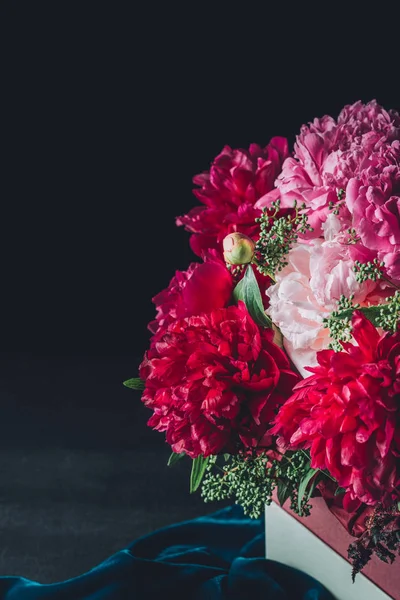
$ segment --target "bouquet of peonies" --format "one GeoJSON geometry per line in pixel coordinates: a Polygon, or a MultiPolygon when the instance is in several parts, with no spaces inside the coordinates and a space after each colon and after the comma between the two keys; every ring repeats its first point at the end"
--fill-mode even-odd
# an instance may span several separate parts
{"type": "Polygon", "coordinates": [[[191,492],[200,488],[205,501],[231,498],[243,506],[246,513],[257,518],[274,493],[282,505],[286,500],[300,516],[310,514],[310,498],[319,494],[356,539],[348,551],[356,574],[375,552],[384,561],[392,561],[400,548],[400,306],[400,115],[373,102],[345,106],[337,120],[326,116],[302,127],[290,154],[286,138],[274,137],[265,148],[252,144],[248,150],[224,148],[207,171],[194,177],[195,195],[201,204],[176,220],[191,233],[190,245],[199,259],[182,272],[178,270],[168,286],[153,299],[158,314],[149,326],[152,336],[137,379],[127,380],[125,386],[143,390],[142,400],[153,412],[148,425],[165,433],[172,452],[169,465],[186,456],[192,460],[191,492]]]}

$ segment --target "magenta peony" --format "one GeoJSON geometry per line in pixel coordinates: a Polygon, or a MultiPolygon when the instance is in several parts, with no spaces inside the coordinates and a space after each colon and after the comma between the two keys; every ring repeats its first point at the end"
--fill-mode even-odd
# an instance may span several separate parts
{"type": "Polygon", "coordinates": [[[274,183],[281,169],[282,163],[288,155],[288,144],[286,138],[274,137],[265,148],[251,143],[249,150],[235,149],[225,146],[221,153],[214,159],[210,171],[195,176],[193,182],[201,188],[195,189],[194,193],[203,206],[193,208],[188,214],[177,219],[177,225],[183,225],[192,235],[190,241],[193,251],[200,257],[205,250],[212,248],[222,251],[222,241],[226,235],[238,231],[253,238],[258,236],[258,228],[253,220],[261,213],[254,206],[257,201],[274,188],[274,183]]]}
{"type": "Polygon", "coordinates": [[[308,369],[314,374],[295,386],[293,395],[280,409],[271,433],[280,437],[277,443],[292,448],[310,448],[313,468],[327,469],[342,487],[346,489],[345,506],[351,511],[361,502],[371,506],[383,501],[393,494],[400,481],[400,439],[398,426],[400,418],[400,333],[381,335],[360,311],[355,311],[352,321],[354,339],[358,345],[346,343],[342,352],[325,350],[318,353],[318,367],[308,369]]]}

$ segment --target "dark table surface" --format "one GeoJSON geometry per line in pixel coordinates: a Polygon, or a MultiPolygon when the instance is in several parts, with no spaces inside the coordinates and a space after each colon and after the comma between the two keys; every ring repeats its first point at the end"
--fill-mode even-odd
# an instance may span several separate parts
{"type": "Polygon", "coordinates": [[[0,399],[1,403],[0,436],[1,451],[0,466],[0,575],[19,575],[46,583],[53,582],[76,576],[91,568],[138,537],[166,525],[209,513],[221,508],[223,504],[204,504],[199,494],[189,495],[190,462],[183,461],[170,469],[166,465],[170,452],[163,435],[148,428],[146,422],[151,413],[141,403],[140,394],[124,387],[121,382],[137,374],[139,359],[129,356],[41,356],[24,353],[12,354],[0,353],[0,399]]]}

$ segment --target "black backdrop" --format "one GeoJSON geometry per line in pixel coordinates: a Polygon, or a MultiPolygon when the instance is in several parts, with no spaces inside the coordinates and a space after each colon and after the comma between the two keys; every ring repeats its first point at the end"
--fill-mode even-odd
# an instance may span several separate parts
{"type": "Polygon", "coordinates": [[[283,7],[280,14],[268,7],[243,11],[221,3],[185,8],[152,4],[134,7],[133,3],[71,2],[6,2],[2,4],[2,83],[1,142],[4,152],[0,181],[1,193],[0,236],[1,288],[0,349],[53,353],[129,353],[140,356],[147,344],[146,324],[153,316],[151,297],[167,284],[175,269],[186,267],[191,257],[187,233],[174,227],[174,217],[187,211],[196,202],[192,194],[191,176],[206,168],[225,143],[243,148],[254,141],[264,145],[272,135],[287,135],[292,142],[302,123],[327,113],[335,116],[345,103],[376,98],[388,108],[400,108],[393,19],[386,18],[384,31],[372,20],[362,23],[359,16],[315,13],[313,20],[303,10],[283,7]]]}

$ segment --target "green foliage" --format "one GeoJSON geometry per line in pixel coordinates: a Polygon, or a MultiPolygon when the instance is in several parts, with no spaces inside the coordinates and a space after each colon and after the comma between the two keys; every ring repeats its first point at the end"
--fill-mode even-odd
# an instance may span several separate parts
{"type": "Polygon", "coordinates": [[[302,515],[303,503],[309,499],[315,486],[309,485],[313,477],[316,482],[316,475],[319,471],[315,469],[311,468],[310,463],[306,463],[308,464],[304,467],[309,469],[301,480],[298,490],[298,513],[300,516],[302,515]]]}
{"type": "Polygon", "coordinates": [[[400,554],[400,513],[397,504],[390,507],[384,507],[378,504],[374,509],[372,516],[366,520],[366,529],[361,536],[351,543],[348,549],[348,556],[353,568],[352,572],[353,583],[356,576],[367,564],[374,554],[381,560],[386,563],[393,563],[397,555],[400,554]]]}
{"type": "Polygon", "coordinates": [[[123,382],[123,385],[131,389],[138,390],[144,390],[145,388],[145,382],[139,378],[132,378],[123,382]]]}
{"type": "Polygon", "coordinates": [[[362,263],[359,261],[355,261],[354,267],[355,277],[357,282],[362,283],[368,280],[376,281],[383,278],[384,276],[383,268],[385,267],[385,262],[380,262],[375,258],[372,262],[362,263]]]}
{"type": "Polygon", "coordinates": [[[244,301],[244,289],[243,291],[244,282],[243,277],[237,284],[234,289],[233,292],[233,298],[236,304],[239,300],[244,301]]]}
{"type": "Polygon", "coordinates": [[[274,279],[274,274],[278,271],[282,270],[287,264],[286,256],[297,239],[299,234],[304,234],[313,229],[308,225],[306,213],[299,212],[305,208],[304,204],[298,207],[296,201],[294,203],[294,214],[283,216],[278,218],[277,216],[280,210],[280,200],[273,202],[270,209],[264,209],[261,217],[255,220],[260,224],[260,237],[256,244],[255,250],[256,262],[258,270],[264,275],[268,275],[274,279]]]}
{"type": "Polygon", "coordinates": [[[323,319],[323,324],[330,329],[330,333],[332,340],[330,347],[337,351],[343,350],[341,342],[347,342],[351,341],[351,319],[355,310],[360,310],[374,325],[392,333],[396,331],[400,320],[400,290],[397,290],[392,296],[385,298],[385,303],[376,306],[362,307],[358,304],[353,304],[353,295],[348,298],[342,295],[339,300],[337,310],[333,311],[328,318],[323,319]]]}
{"type": "Polygon", "coordinates": [[[379,312],[376,318],[376,324],[386,330],[394,333],[397,330],[398,324],[400,321],[400,290],[396,290],[393,296],[389,297],[385,299],[387,304],[379,307],[379,312]]]}
{"type": "Polygon", "coordinates": [[[315,488],[317,481],[323,476],[322,472],[310,468],[310,456],[303,450],[282,455],[281,460],[271,459],[265,453],[249,455],[239,454],[231,457],[223,465],[218,464],[222,457],[218,457],[216,462],[207,466],[206,473],[203,480],[201,494],[205,502],[222,500],[232,498],[235,502],[243,507],[245,513],[253,518],[259,518],[263,512],[265,504],[270,504],[273,492],[276,488],[279,502],[283,504],[290,498],[290,508],[299,515],[306,516],[310,513],[310,506],[308,502],[315,488]]]}
{"type": "Polygon", "coordinates": [[[324,318],[323,323],[325,327],[329,328],[332,341],[329,346],[332,350],[339,351],[343,350],[341,342],[349,342],[352,336],[351,331],[351,320],[354,310],[359,309],[359,304],[353,304],[354,294],[347,298],[343,295],[339,298],[337,309],[330,314],[329,317],[324,318]]]}
{"type": "Polygon", "coordinates": [[[344,198],[345,196],[345,190],[343,188],[339,188],[337,191],[337,196],[340,203],[344,198]]]}
{"type": "Polygon", "coordinates": [[[277,497],[280,504],[282,506],[284,505],[286,501],[290,496],[291,489],[289,485],[285,482],[281,480],[279,480],[277,486],[277,497]]]}
{"type": "Polygon", "coordinates": [[[184,453],[178,453],[172,452],[168,460],[167,465],[172,467],[173,466],[183,458],[183,457],[187,455],[184,453]]]}
{"type": "Polygon", "coordinates": [[[337,193],[338,202],[329,202],[329,209],[332,210],[332,211],[334,215],[338,215],[340,211],[340,210],[344,205],[345,190],[341,188],[339,188],[336,193],[337,193]]]}
{"type": "Polygon", "coordinates": [[[253,457],[246,457],[242,455],[231,456],[229,461],[221,467],[217,464],[208,466],[203,482],[201,494],[205,502],[222,500],[231,498],[235,499],[235,503],[242,506],[246,514],[253,518],[259,518],[263,512],[266,503],[270,504],[272,492],[276,483],[266,476],[268,458],[264,454],[253,457]]]}
{"type": "Polygon", "coordinates": [[[265,314],[261,295],[258,284],[251,265],[248,265],[243,278],[240,281],[234,289],[233,296],[236,302],[242,300],[246,305],[248,311],[255,322],[262,327],[271,327],[272,323],[271,319],[265,314]]]}
{"type": "MultiPolygon", "coordinates": [[[[400,290],[385,274],[385,263],[379,261],[375,258],[372,262],[362,263],[359,261],[355,261],[354,269],[356,276],[356,280],[361,283],[367,280],[377,281],[382,279],[386,281],[392,288],[396,288],[394,295],[386,298],[385,300],[387,304],[376,307],[369,307],[371,316],[371,321],[377,326],[392,332],[396,331],[398,323],[400,319],[400,290]]],[[[366,313],[369,319],[370,316],[366,313]]]]}
{"type": "Polygon", "coordinates": [[[190,480],[190,493],[195,492],[199,487],[202,481],[208,465],[214,463],[216,457],[212,456],[204,457],[200,455],[193,460],[191,473],[190,480]]]}
{"type": "MultiPolygon", "coordinates": [[[[282,482],[290,489],[282,495],[290,499],[290,506],[291,510],[300,516],[309,516],[311,507],[308,502],[314,489],[314,485],[307,490],[308,485],[311,481],[313,477],[318,472],[310,467],[310,456],[305,450],[299,451],[290,451],[285,453],[282,457],[280,461],[276,460],[272,461],[272,465],[267,471],[268,476],[274,478],[278,483],[278,492],[279,490],[279,482],[282,482]]],[[[319,470],[318,474],[322,473],[319,470]]]]}

